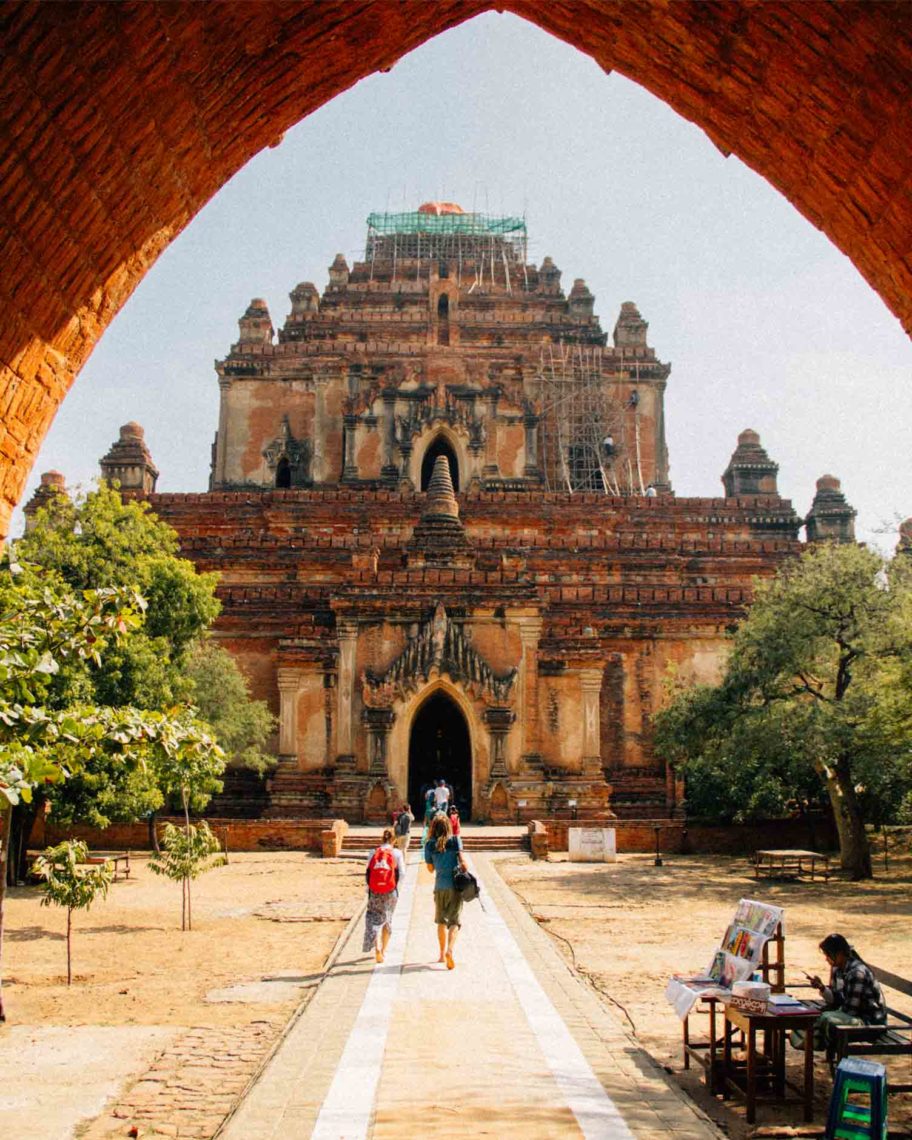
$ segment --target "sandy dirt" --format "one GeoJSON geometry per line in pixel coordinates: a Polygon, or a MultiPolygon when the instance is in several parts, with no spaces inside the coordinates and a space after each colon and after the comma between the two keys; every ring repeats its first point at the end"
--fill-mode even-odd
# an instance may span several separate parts
{"type": "Polygon", "coordinates": [[[0,1030],[0,1114],[20,1136],[69,1137],[80,1120],[98,1113],[106,1100],[140,1074],[163,1049],[178,1048],[187,1031],[209,1030],[213,1043],[239,1031],[266,1049],[304,996],[319,981],[325,961],[363,898],[363,870],[359,860],[323,860],[307,853],[232,854],[230,864],[210,871],[193,884],[193,931],[180,932],[180,886],[151,874],[145,855],[132,857],[132,878],[113,883],[107,898],[74,917],[73,986],[66,986],[65,911],[41,907],[38,887],[14,888],[7,897],[7,930],[3,954],[4,994],[8,1021],[0,1030]],[[45,1075],[56,1067],[72,1095],[63,1093],[60,1112],[52,1105],[45,1075]]]}
{"type": "MultiPolygon", "coordinates": [[[[876,880],[861,885],[839,880],[808,882],[756,882],[743,858],[670,856],[660,868],[646,855],[621,856],[616,864],[571,864],[560,854],[547,863],[514,860],[498,863],[502,873],[542,926],[554,936],[562,950],[610,1002],[644,1047],[661,1063],[679,1075],[682,1083],[733,1136],[743,1135],[743,1111],[709,1101],[695,1077],[682,1074],[681,1023],[664,998],[665,983],[672,973],[696,973],[707,967],[741,897],[756,898],[785,908],[786,979],[792,983],[803,981],[801,970],[826,976],[826,964],[816,946],[828,932],[843,932],[866,960],[912,980],[912,890],[912,856],[892,856],[887,874],[878,866],[876,880]]],[[[891,1099],[891,1129],[903,1122],[912,1135],[912,1095],[891,1099]]],[[[800,1108],[766,1109],[757,1118],[763,1125],[800,1121],[800,1108]]],[[[818,1065],[820,1105],[816,1118],[823,1121],[830,1085],[826,1065],[818,1065]]],[[[912,1000],[889,991],[887,1003],[912,1015],[912,1000]]],[[[889,1062],[900,1066],[906,1083],[911,1078],[909,1057],[889,1062]]]]}

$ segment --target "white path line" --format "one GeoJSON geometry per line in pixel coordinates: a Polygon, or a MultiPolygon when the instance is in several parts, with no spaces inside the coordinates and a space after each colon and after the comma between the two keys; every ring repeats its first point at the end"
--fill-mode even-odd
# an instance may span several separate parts
{"type": "Polygon", "coordinates": [[[584,1136],[589,1140],[633,1140],[633,1135],[616,1106],[605,1091],[560,1015],[536,978],[509,928],[501,916],[490,893],[485,889],[482,897],[484,918],[520,1005],[537,1039],[548,1064],[576,1119],[584,1136]]]}
{"type": "Polygon", "coordinates": [[[408,869],[395,913],[394,926],[383,965],[375,966],[360,1009],[311,1135],[312,1140],[361,1140],[368,1135],[384,1055],[392,1005],[398,990],[419,867],[413,863],[408,869]]]}

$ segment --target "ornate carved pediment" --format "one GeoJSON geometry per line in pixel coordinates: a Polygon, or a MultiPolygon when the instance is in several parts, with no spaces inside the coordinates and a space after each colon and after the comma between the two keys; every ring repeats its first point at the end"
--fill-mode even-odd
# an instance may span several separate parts
{"type": "Polygon", "coordinates": [[[371,706],[386,705],[396,698],[405,696],[435,676],[445,673],[469,691],[501,706],[508,700],[516,677],[516,668],[503,675],[496,674],[473,647],[463,626],[452,621],[439,601],[432,617],[422,625],[393,663],[382,674],[368,669],[363,675],[364,704],[371,706]]]}
{"type": "Polygon", "coordinates": [[[306,483],[310,458],[310,444],[307,439],[299,440],[292,435],[287,415],[282,421],[279,435],[264,448],[262,453],[270,470],[275,472],[282,458],[287,461],[290,470],[291,486],[297,486],[306,483]]]}

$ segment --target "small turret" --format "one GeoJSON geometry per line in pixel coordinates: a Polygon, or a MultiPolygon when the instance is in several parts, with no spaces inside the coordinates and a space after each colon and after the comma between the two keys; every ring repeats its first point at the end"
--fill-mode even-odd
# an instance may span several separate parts
{"type": "Polygon", "coordinates": [[[443,455],[437,455],[426,495],[425,506],[408,546],[409,561],[416,564],[436,564],[449,565],[462,563],[466,560],[468,543],[464,526],[459,516],[459,509],[453,486],[448,459],[443,455]]]}
{"type": "Polygon", "coordinates": [[[267,345],[272,343],[274,331],[268,308],[264,299],[254,298],[239,321],[239,345],[245,345],[262,343],[267,345]]]}
{"type": "Polygon", "coordinates": [[[778,496],[777,482],[778,464],[772,461],[761,444],[759,435],[751,429],[746,429],[739,434],[737,447],[722,478],[726,498],[730,498],[745,495],[763,495],[778,496]]]}
{"type": "Polygon", "coordinates": [[[817,480],[815,497],[805,523],[808,542],[834,541],[840,543],[850,543],[855,541],[854,520],[857,512],[850,506],[841,490],[840,479],[828,474],[817,480]]]}
{"type": "Polygon", "coordinates": [[[559,294],[562,273],[560,269],[556,267],[551,257],[546,255],[539,270],[539,277],[542,291],[549,294],[559,294]]]}
{"type": "Polygon", "coordinates": [[[159,472],[153,462],[144,438],[144,429],[138,423],[130,422],[120,428],[119,438],[100,462],[102,478],[109,484],[117,483],[122,491],[154,493],[159,472]]]}
{"type": "Polygon", "coordinates": [[[289,295],[292,304],[291,317],[295,318],[305,313],[315,313],[319,311],[319,293],[312,282],[301,282],[289,295]]]}
{"type": "Polygon", "coordinates": [[[347,261],[342,253],[338,253],[329,269],[329,280],[330,286],[340,288],[347,286],[350,274],[350,270],[347,261]]]}
{"type": "Polygon", "coordinates": [[[580,278],[575,280],[568,299],[570,314],[579,319],[592,318],[595,298],[588,288],[584,279],[580,278]]]}
{"type": "Polygon", "coordinates": [[[40,484],[23,508],[25,534],[29,534],[32,530],[37,512],[44,507],[57,495],[66,495],[66,484],[64,475],[58,471],[53,470],[41,474],[40,484]]]}
{"type": "Polygon", "coordinates": [[[647,346],[647,339],[648,323],[642,317],[635,303],[627,301],[623,303],[613,332],[614,345],[618,347],[647,346]]]}

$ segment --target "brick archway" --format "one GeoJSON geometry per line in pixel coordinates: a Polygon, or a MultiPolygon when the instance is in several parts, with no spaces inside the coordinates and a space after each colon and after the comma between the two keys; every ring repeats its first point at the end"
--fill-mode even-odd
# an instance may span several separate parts
{"type": "Polygon", "coordinates": [[[912,198],[908,190],[912,169],[912,10],[904,1],[810,0],[756,3],[652,2],[648,0],[396,0],[233,3],[229,0],[164,5],[135,2],[46,4],[25,1],[0,7],[0,138],[0,535],[53,415],[96,341],[154,260],[211,197],[254,153],[278,142],[287,128],[368,73],[385,68],[431,37],[490,8],[513,11],[644,86],[771,182],[845,253],[912,333],[912,198]]]}

